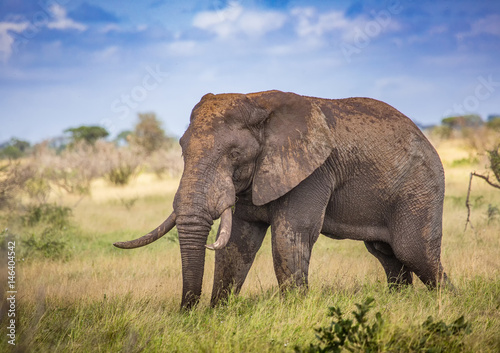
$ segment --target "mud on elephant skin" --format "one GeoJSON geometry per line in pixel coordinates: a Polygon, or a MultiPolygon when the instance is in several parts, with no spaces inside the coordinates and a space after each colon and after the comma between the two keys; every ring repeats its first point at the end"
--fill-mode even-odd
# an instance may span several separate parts
{"type": "Polygon", "coordinates": [[[276,91],[246,94],[208,94],[193,108],[188,129],[180,140],[184,158],[184,170],[174,201],[173,212],[161,226],[139,239],[113,244],[121,248],[134,248],[151,243],[176,226],[178,230],[181,253],[183,282],[182,307],[189,308],[197,303],[201,294],[206,247],[216,250],[212,305],[226,298],[231,290],[238,292],[243,284],[268,228],[271,227],[274,269],[280,288],[307,287],[309,264],[312,248],[320,233],[333,239],[351,239],[364,241],[369,252],[379,260],[386,272],[389,285],[396,286],[412,283],[413,273],[431,288],[442,282],[448,282],[441,263],[442,214],[444,193],[444,175],[441,162],[433,147],[411,120],[392,107],[382,102],[367,98],[323,99],[276,91]],[[214,220],[220,217],[221,223],[216,243],[206,246],[206,240],[214,220]]]}

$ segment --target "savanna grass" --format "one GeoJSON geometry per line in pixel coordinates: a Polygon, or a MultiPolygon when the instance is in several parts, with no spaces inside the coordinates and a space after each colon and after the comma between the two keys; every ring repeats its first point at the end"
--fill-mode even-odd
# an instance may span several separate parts
{"type": "MultiPolygon", "coordinates": [[[[458,347],[465,352],[500,352],[500,218],[487,215],[490,207],[500,207],[500,193],[479,180],[473,182],[472,228],[464,229],[466,216],[465,199],[471,168],[480,170],[481,164],[452,166],[453,160],[464,158],[464,152],[454,145],[443,142],[439,147],[446,169],[446,191],[442,256],[443,264],[457,290],[453,293],[445,290],[428,291],[415,277],[415,286],[394,293],[388,290],[383,269],[375,258],[368,253],[361,242],[331,240],[321,236],[314,248],[310,267],[310,289],[308,293],[292,292],[280,296],[273,270],[270,239],[266,238],[239,296],[230,296],[228,302],[215,308],[208,307],[213,275],[214,252],[207,252],[202,301],[193,311],[179,311],[182,284],[179,246],[173,233],[145,248],[127,251],[113,248],[112,242],[136,237],[151,230],[169,214],[178,179],[159,180],[150,175],[141,175],[124,188],[109,187],[99,180],[92,185],[92,198],[86,198],[74,209],[70,225],[63,230],[66,247],[73,256],[64,259],[29,256],[19,258],[16,266],[17,306],[17,351],[40,352],[293,352],[295,347],[306,349],[312,343],[316,342],[315,329],[331,324],[328,307],[339,307],[346,316],[369,297],[374,298],[373,307],[367,315],[368,320],[373,320],[378,311],[385,323],[377,338],[380,347],[388,347],[392,339],[398,338],[398,351],[415,351],[423,324],[431,315],[434,321],[450,324],[463,315],[470,326],[470,333],[459,337],[458,347]],[[120,200],[135,199],[129,208],[120,200]]],[[[42,224],[32,225],[9,221],[10,233],[16,235],[17,251],[23,255],[30,234],[41,232],[46,226],[42,224]]],[[[9,348],[3,315],[0,351],[9,348]]],[[[72,196],[63,196],[62,205],[74,205],[72,196]]],[[[13,219],[3,213],[1,221],[13,219]]]]}

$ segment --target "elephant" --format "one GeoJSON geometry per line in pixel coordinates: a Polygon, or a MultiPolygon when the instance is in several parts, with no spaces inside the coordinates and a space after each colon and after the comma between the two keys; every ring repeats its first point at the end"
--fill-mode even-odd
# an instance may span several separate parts
{"type": "Polygon", "coordinates": [[[142,237],[131,241],[114,243],[116,247],[128,249],[148,245],[177,226],[181,256],[183,285],[181,308],[190,308],[197,304],[201,294],[206,248],[216,250],[214,280],[210,305],[214,306],[226,299],[231,292],[239,293],[269,227],[271,227],[273,266],[280,290],[308,287],[308,275],[311,251],[320,234],[333,239],[350,239],[364,241],[367,250],[379,260],[386,273],[388,285],[393,288],[412,284],[413,272],[429,289],[449,282],[441,262],[442,219],[444,194],[444,171],[438,154],[419,128],[406,116],[386,103],[368,98],[325,99],[298,95],[294,93],[273,90],[246,94],[206,94],[192,110],[189,126],[180,140],[184,162],[184,169],[173,203],[173,212],[159,227],[142,237]],[[215,243],[206,245],[208,235],[214,220],[221,219],[215,243]]]}

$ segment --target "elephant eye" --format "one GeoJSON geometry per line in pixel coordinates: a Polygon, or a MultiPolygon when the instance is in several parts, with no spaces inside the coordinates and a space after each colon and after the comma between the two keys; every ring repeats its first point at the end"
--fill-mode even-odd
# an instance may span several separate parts
{"type": "Polygon", "coordinates": [[[232,150],[230,154],[230,157],[234,160],[238,159],[240,156],[241,155],[239,151],[235,150],[232,150]]]}

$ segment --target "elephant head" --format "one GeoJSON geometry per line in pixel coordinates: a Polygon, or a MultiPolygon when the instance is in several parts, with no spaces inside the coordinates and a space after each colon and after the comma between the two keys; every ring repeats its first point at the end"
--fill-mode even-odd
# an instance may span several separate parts
{"type": "Polygon", "coordinates": [[[231,233],[232,208],[235,204],[237,195],[250,192],[253,204],[260,206],[270,203],[284,195],[306,178],[326,160],[334,148],[331,131],[335,119],[327,119],[321,107],[312,100],[295,94],[276,91],[248,94],[206,94],[192,111],[189,127],[180,140],[184,161],[184,170],[174,201],[173,212],[162,225],[142,238],[127,242],[114,243],[119,248],[135,248],[151,243],[177,225],[181,253],[183,282],[182,307],[190,307],[196,304],[201,294],[205,255],[205,246],[213,250],[222,249],[227,243],[231,233]],[[214,220],[220,217],[221,223],[217,239],[214,244],[206,246],[206,240],[214,220]]]}

